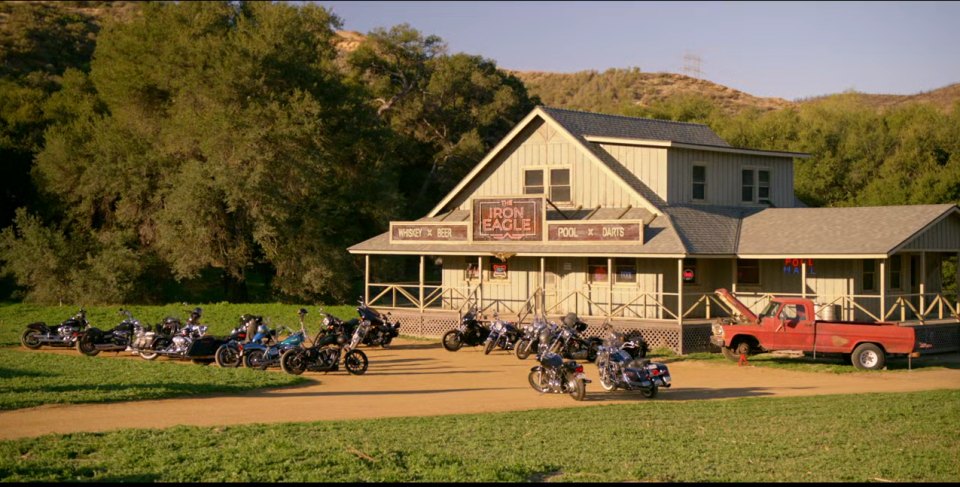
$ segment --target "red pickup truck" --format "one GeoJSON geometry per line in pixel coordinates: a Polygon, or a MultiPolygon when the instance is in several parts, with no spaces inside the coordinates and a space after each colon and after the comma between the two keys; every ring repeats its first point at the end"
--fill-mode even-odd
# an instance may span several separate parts
{"type": "Polygon", "coordinates": [[[919,357],[919,348],[927,348],[931,345],[917,342],[914,328],[886,322],[825,321],[816,319],[814,304],[810,299],[796,298],[774,298],[758,316],[725,289],[719,289],[714,292],[733,309],[736,323],[717,322],[713,326],[711,342],[718,347],[729,360],[737,361],[741,355],[781,350],[797,350],[825,354],[839,354],[849,363],[860,369],[878,370],[884,368],[887,355],[900,354],[919,357]]]}

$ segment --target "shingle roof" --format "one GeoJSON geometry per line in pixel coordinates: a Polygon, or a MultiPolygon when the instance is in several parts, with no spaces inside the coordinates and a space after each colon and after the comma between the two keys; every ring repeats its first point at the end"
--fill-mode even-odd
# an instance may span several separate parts
{"type": "Polygon", "coordinates": [[[700,124],[620,116],[547,107],[540,107],[575,136],[596,136],[669,141],[690,144],[725,147],[731,147],[707,126],[700,124]]]}
{"type": "Polygon", "coordinates": [[[776,254],[780,255],[887,254],[945,213],[958,207],[954,204],[920,205],[872,207],[818,208],[770,208],[746,217],[742,222],[738,253],[744,255],[776,254]]]}
{"type": "Polygon", "coordinates": [[[764,208],[696,205],[684,205],[667,207],[663,209],[671,217],[688,252],[692,254],[722,254],[731,255],[737,253],[740,232],[741,220],[745,217],[763,210],[764,208]]]}

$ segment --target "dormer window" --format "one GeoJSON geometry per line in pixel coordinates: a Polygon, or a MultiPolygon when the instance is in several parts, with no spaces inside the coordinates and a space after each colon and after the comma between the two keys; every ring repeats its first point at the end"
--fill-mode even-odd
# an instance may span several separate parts
{"type": "Polygon", "coordinates": [[[561,169],[528,169],[524,171],[524,185],[523,194],[528,195],[546,194],[548,198],[555,203],[566,203],[570,202],[572,197],[570,171],[569,167],[561,169]],[[544,192],[546,188],[549,192],[544,192]]]}
{"type": "Polygon", "coordinates": [[[770,187],[770,171],[767,169],[743,169],[741,173],[741,202],[749,203],[771,204],[770,187]]]}
{"type": "Polygon", "coordinates": [[[694,165],[692,169],[692,199],[700,201],[705,200],[706,192],[706,167],[702,165],[694,165]]]}

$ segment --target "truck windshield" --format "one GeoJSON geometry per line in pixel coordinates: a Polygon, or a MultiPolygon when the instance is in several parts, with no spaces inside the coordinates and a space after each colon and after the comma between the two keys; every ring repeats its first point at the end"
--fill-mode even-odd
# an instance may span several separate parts
{"type": "Polygon", "coordinates": [[[763,309],[759,316],[760,319],[767,317],[774,316],[777,310],[780,305],[781,304],[776,302],[772,301],[763,309]]]}

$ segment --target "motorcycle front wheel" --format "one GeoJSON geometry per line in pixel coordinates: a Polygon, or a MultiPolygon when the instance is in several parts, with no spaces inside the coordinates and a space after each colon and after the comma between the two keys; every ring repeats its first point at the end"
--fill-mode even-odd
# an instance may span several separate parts
{"type": "Polygon", "coordinates": [[[532,342],[525,340],[521,339],[517,344],[515,348],[515,354],[518,359],[523,360],[527,358],[530,354],[532,347],[532,342]]]}
{"type": "Polygon", "coordinates": [[[156,352],[147,352],[141,351],[137,353],[141,356],[140,357],[146,360],[151,361],[157,358],[160,355],[156,352]]]}
{"type": "Polygon", "coordinates": [[[487,355],[492,351],[496,344],[496,341],[492,340],[488,340],[485,345],[484,352],[485,355],[487,355]]]}
{"type": "Polygon", "coordinates": [[[452,330],[443,335],[442,341],[442,345],[447,351],[454,352],[458,351],[462,346],[462,338],[460,332],[457,330],[452,330]]]}
{"type": "Polygon", "coordinates": [[[304,357],[300,350],[292,349],[282,353],[280,360],[281,369],[285,372],[292,375],[300,375],[306,370],[306,365],[304,361],[304,357]]]}
{"type": "Polygon", "coordinates": [[[602,388],[606,391],[613,391],[617,389],[617,385],[615,379],[612,377],[610,377],[610,371],[604,371],[602,367],[600,369],[600,384],[602,388]]]}
{"type": "Polygon", "coordinates": [[[546,375],[543,370],[532,370],[528,376],[528,381],[532,388],[537,391],[541,393],[546,393],[549,389],[546,375]]]}
{"type": "Polygon", "coordinates": [[[264,359],[264,351],[259,349],[255,349],[249,351],[244,354],[243,359],[243,363],[244,367],[249,368],[260,368],[261,365],[264,359]]]}
{"type": "Polygon", "coordinates": [[[357,350],[352,350],[344,356],[344,366],[348,373],[355,375],[361,375],[366,372],[368,365],[368,359],[364,352],[357,350]]]}
{"type": "Polygon", "coordinates": [[[568,392],[574,400],[581,401],[585,398],[586,390],[586,386],[583,380],[578,379],[573,381],[574,387],[568,392]]]}
{"type": "Polygon", "coordinates": [[[242,361],[237,349],[226,345],[221,345],[216,351],[214,358],[217,365],[222,368],[234,367],[238,367],[242,361]]]}
{"type": "Polygon", "coordinates": [[[98,355],[100,351],[96,349],[96,348],[91,338],[86,335],[82,335],[77,342],[76,346],[76,350],[82,354],[88,356],[94,356],[98,355]]]}

